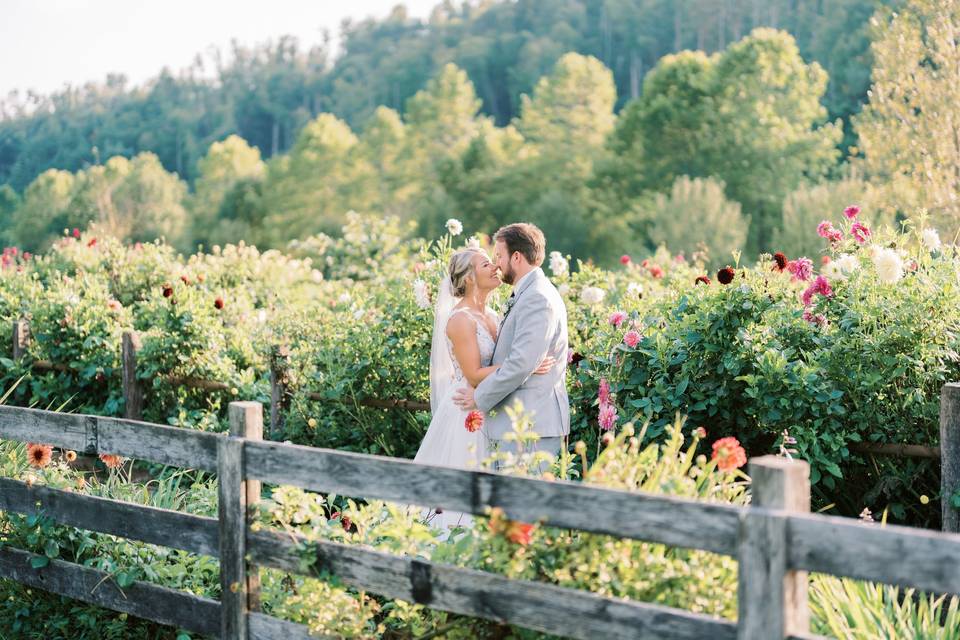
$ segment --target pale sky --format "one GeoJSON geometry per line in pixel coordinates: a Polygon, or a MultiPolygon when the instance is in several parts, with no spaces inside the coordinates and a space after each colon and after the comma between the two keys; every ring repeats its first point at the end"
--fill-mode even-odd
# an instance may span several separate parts
{"type": "MultiPolygon", "coordinates": [[[[336,38],[343,18],[385,17],[400,0],[1,0],[0,5],[0,100],[13,90],[19,90],[22,96],[29,89],[46,94],[69,84],[77,86],[89,81],[103,81],[110,72],[127,74],[131,84],[138,85],[158,74],[165,65],[175,72],[190,65],[197,53],[205,53],[212,44],[228,52],[232,38],[249,46],[287,34],[297,36],[304,51],[321,41],[324,27],[336,38]]],[[[440,0],[402,0],[411,16],[425,18],[440,0]]]]}

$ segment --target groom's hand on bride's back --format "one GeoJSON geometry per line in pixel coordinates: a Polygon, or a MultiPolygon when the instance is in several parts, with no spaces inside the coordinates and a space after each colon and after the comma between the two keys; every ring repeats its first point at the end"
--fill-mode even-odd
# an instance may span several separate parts
{"type": "Polygon", "coordinates": [[[469,386],[467,387],[463,387],[454,394],[454,402],[463,409],[469,411],[477,409],[477,408],[474,398],[474,388],[469,386]]]}

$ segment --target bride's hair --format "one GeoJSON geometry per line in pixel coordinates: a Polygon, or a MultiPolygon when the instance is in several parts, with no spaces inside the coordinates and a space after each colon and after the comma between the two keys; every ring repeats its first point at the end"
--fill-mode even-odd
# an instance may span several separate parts
{"type": "Polygon", "coordinates": [[[457,297],[465,297],[467,283],[474,274],[473,257],[481,250],[473,248],[465,248],[457,251],[451,256],[448,267],[448,272],[450,279],[453,295],[457,297]]]}

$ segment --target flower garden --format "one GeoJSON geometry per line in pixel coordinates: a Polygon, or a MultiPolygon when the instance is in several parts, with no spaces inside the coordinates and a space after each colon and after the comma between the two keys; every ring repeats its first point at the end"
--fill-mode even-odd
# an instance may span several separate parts
{"type": "MultiPolygon", "coordinates": [[[[568,303],[571,343],[569,377],[573,445],[551,474],[605,486],[742,504],[749,499],[749,481],[741,469],[748,456],[778,453],[809,461],[815,510],[852,517],[867,510],[891,522],[938,527],[939,476],[930,461],[857,454],[855,443],[937,444],[940,386],[960,378],[957,350],[959,256],[923,221],[899,231],[872,226],[869,212],[852,207],[810,230],[824,241],[822,256],[762,255],[753,263],[738,256],[678,255],[624,256],[618,269],[605,270],[552,253],[545,268],[568,303]]],[[[235,399],[270,402],[270,370],[282,367],[288,390],[282,425],[272,425],[271,437],[300,444],[411,458],[430,419],[424,412],[364,406],[364,398],[427,400],[432,300],[448,252],[465,242],[487,243],[485,236],[466,238],[454,220],[439,242],[420,240],[395,220],[373,221],[351,214],[340,239],[320,235],[291,244],[286,253],[233,245],[184,258],[162,243],[127,245],[75,229],[43,257],[6,249],[0,279],[0,320],[28,319],[32,335],[23,359],[2,358],[6,403],[105,415],[123,416],[120,341],[125,329],[139,332],[138,376],[146,389],[144,419],[190,429],[224,431],[226,403],[235,399]],[[171,384],[163,374],[226,382],[225,391],[193,389],[171,384]],[[71,371],[34,370],[38,360],[69,365],[71,371]]],[[[509,521],[497,512],[446,542],[399,506],[275,487],[261,506],[261,521],[319,539],[338,540],[518,577],[664,604],[729,618],[736,615],[736,562],[720,556],[509,521]]],[[[364,593],[330,582],[264,572],[264,610],[342,637],[506,637],[502,627],[364,593]]],[[[0,448],[2,476],[204,515],[216,514],[216,482],[206,474],[102,457],[96,476],[71,467],[73,453],[3,442],[0,448]],[[134,469],[151,477],[147,484],[130,481],[134,469]]],[[[3,543],[110,571],[120,585],[144,579],[215,598],[219,589],[216,560],[58,526],[43,518],[5,514],[0,522],[3,543]]],[[[957,600],[905,598],[895,590],[814,575],[810,594],[814,631],[840,637],[916,634],[956,632],[957,600]]],[[[176,631],[0,581],[0,616],[19,637],[186,637],[176,631]]],[[[11,354],[11,334],[3,333],[0,348],[11,354]]],[[[514,628],[515,638],[536,635],[514,628]]]]}

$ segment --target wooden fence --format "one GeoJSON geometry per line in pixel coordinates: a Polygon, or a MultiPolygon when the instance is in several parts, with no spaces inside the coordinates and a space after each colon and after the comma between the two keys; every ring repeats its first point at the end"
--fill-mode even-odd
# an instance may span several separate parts
{"type": "Polygon", "coordinates": [[[8,547],[0,549],[0,577],[191,631],[227,639],[307,639],[306,628],[260,613],[258,566],[309,576],[322,570],[357,588],[451,612],[514,624],[557,635],[593,640],[599,634],[613,638],[808,638],[807,572],[812,571],[901,585],[939,593],[960,593],[960,536],[895,526],[867,525],[856,520],[809,514],[809,467],[803,462],[768,456],[751,460],[753,506],[743,507],[476,471],[426,466],[403,460],[262,441],[263,409],[258,402],[234,402],[229,405],[230,435],[226,436],[109,417],[65,414],[0,405],[0,438],[47,443],[92,454],[102,452],[218,473],[220,515],[216,519],[0,479],[0,510],[25,514],[41,513],[59,523],[220,558],[221,599],[217,601],[142,582],[121,589],[103,572],[56,559],[38,570],[31,567],[32,553],[8,547]],[[312,542],[313,566],[302,566],[302,537],[276,531],[251,529],[249,507],[259,499],[261,482],[480,514],[499,506],[511,519],[725,554],[738,559],[738,622],[675,609],[527,581],[331,542],[312,542]]]}
{"type": "MultiPolygon", "coordinates": [[[[137,374],[137,355],[141,347],[139,335],[134,331],[123,331],[121,349],[122,388],[125,402],[124,417],[136,420],[142,419],[144,390],[143,381],[137,374]]],[[[270,357],[271,404],[270,413],[270,428],[278,434],[282,429],[284,419],[283,412],[289,400],[289,390],[286,372],[289,366],[289,351],[283,347],[275,347],[270,357]]],[[[166,375],[162,378],[166,384],[214,392],[228,392],[232,386],[225,382],[185,376],[166,375]]],[[[402,409],[412,411],[430,411],[429,403],[405,399],[360,398],[356,402],[362,406],[385,409],[402,409]]],[[[26,355],[31,333],[29,323],[25,320],[13,321],[12,338],[12,354],[15,361],[26,355]]],[[[38,371],[54,371],[62,373],[79,373],[69,365],[43,360],[37,360],[31,363],[31,369],[38,371]]],[[[306,397],[316,401],[330,401],[323,394],[309,392],[306,397]]]]}

